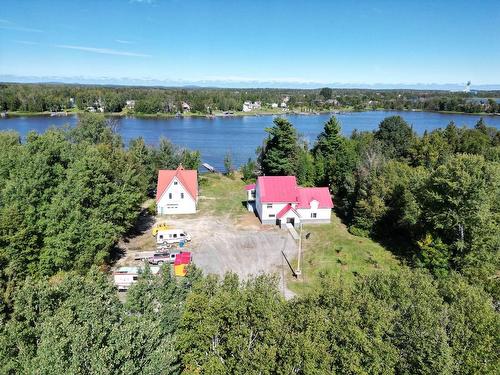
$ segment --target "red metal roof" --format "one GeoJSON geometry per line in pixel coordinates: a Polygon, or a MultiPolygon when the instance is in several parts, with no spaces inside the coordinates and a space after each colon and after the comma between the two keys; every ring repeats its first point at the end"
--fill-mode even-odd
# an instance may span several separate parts
{"type": "Polygon", "coordinates": [[[254,184],[250,184],[245,186],[245,190],[254,190],[256,186],[255,182],[254,184]]]}
{"type": "Polygon", "coordinates": [[[260,176],[258,179],[257,184],[259,188],[259,193],[261,202],[279,202],[294,203],[298,202],[297,184],[295,176],[260,176]]]}
{"type": "Polygon", "coordinates": [[[192,197],[192,198],[196,200],[198,195],[197,170],[185,170],[181,165],[175,170],[159,170],[158,174],[158,178],[156,200],[158,202],[164,192],[170,184],[175,176],[192,197]]]}
{"type": "Polygon", "coordinates": [[[315,200],[319,202],[318,208],[333,208],[333,203],[328,187],[316,187],[308,188],[298,187],[299,203],[297,207],[298,209],[303,208],[310,208],[311,201],[315,200]]]}
{"type": "Polygon", "coordinates": [[[277,217],[279,219],[281,219],[285,214],[291,210],[300,218],[300,216],[298,212],[294,209],[293,208],[291,204],[287,204],[283,209],[278,212],[277,217]]]}

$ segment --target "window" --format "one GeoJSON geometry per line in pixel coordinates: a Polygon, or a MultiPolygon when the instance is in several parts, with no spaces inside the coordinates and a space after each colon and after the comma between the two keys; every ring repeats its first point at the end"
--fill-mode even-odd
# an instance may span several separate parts
{"type": "Polygon", "coordinates": [[[138,280],[138,276],[133,276],[133,280],[135,281],[138,280]]]}
{"type": "Polygon", "coordinates": [[[269,209],[273,207],[272,204],[267,204],[267,208],[269,209]]]}
{"type": "Polygon", "coordinates": [[[169,199],[172,199],[172,193],[169,193],[169,199]]]}
{"type": "Polygon", "coordinates": [[[274,218],[275,216],[275,214],[269,214],[270,219],[271,218],[274,218]]]}
{"type": "Polygon", "coordinates": [[[311,213],[311,218],[313,218],[313,219],[317,217],[317,214],[315,213],[311,213]]]}
{"type": "Polygon", "coordinates": [[[175,185],[178,185],[178,182],[176,181],[175,180],[173,184],[175,185]]]}
{"type": "Polygon", "coordinates": [[[183,198],[184,200],[184,193],[182,193],[180,195],[182,200],[183,198]]]}

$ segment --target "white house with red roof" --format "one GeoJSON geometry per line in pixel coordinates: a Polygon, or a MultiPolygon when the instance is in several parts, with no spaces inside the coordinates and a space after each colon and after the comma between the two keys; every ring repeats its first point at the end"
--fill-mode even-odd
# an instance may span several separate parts
{"type": "Polygon", "coordinates": [[[296,176],[260,176],[257,180],[256,184],[247,185],[246,188],[248,201],[247,206],[250,210],[254,210],[263,224],[275,224],[282,225],[288,223],[296,226],[302,223],[329,223],[331,219],[331,212],[333,207],[333,203],[328,187],[316,187],[308,188],[297,186],[296,176]]]}
{"type": "Polygon", "coordinates": [[[185,170],[181,165],[175,170],[159,170],[158,175],[157,191],[156,196],[157,212],[159,215],[176,214],[187,214],[196,213],[196,209],[198,198],[198,191],[197,170],[185,170]]]}

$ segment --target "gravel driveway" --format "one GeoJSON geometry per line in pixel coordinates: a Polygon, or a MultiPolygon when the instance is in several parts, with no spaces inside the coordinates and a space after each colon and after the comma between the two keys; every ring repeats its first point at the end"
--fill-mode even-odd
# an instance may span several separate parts
{"type": "MultiPolygon", "coordinates": [[[[287,232],[273,226],[262,226],[256,217],[249,213],[237,221],[227,217],[221,217],[201,214],[160,218],[159,222],[166,222],[173,227],[186,230],[192,236],[192,240],[185,249],[192,251],[194,264],[203,270],[204,274],[216,274],[221,275],[230,271],[236,273],[243,279],[263,273],[277,273],[282,280],[284,273],[290,271],[281,253],[282,249],[289,260],[297,256],[297,247],[295,242],[287,232]]],[[[138,249],[134,248],[134,244],[149,242],[152,237],[148,229],[143,234],[132,239],[126,244],[121,244],[126,255],[119,261],[119,265],[132,265],[141,263],[133,260],[138,249]]],[[[285,297],[290,298],[294,294],[281,285],[285,297]]]]}

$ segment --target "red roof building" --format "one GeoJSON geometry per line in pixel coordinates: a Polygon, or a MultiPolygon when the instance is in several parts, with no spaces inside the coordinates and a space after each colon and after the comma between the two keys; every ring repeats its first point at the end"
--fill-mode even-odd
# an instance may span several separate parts
{"type": "Polygon", "coordinates": [[[282,225],[288,223],[295,225],[302,222],[319,223],[325,223],[330,222],[331,215],[331,211],[334,206],[328,187],[298,187],[295,176],[260,176],[257,180],[255,186],[249,185],[245,186],[248,200],[247,207],[251,210],[255,211],[263,224],[278,224],[282,225]]]}
{"type": "Polygon", "coordinates": [[[158,175],[156,198],[158,214],[171,214],[196,213],[196,205],[198,198],[198,191],[197,170],[185,170],[181,165],[175,170],[159,170],[158,175]]]}

